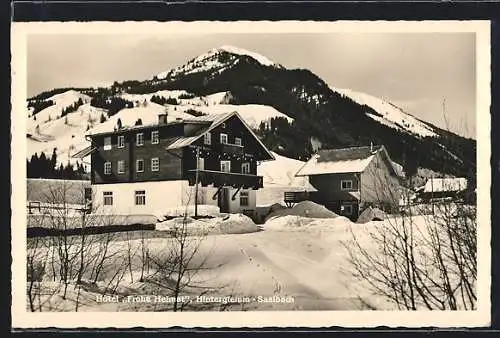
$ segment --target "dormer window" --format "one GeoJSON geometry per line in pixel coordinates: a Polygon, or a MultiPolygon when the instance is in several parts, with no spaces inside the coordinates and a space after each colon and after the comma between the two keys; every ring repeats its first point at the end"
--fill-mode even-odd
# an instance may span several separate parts
{"type": "Polygon", "coordinates": [[[237,137],[235,139],[235,145],[241,146],[242,144],[242,139],[237,137]]]}
{"type": "Polygon", "coordinates": [[[211,134],[212,133],[208,132],[204,134],[204,144],[209,145],[211,145],[211,134]]]}
{"type": "Polygon", "coordinates": [[[156,129],[156,131],[152,131],[151,134],[151,143],[154,144],[158,144],[159,142],[159,133],[156,129]]]}
{"type": "Polygon", "coordinates": [[[220,143],[223,144],[227,144],[228,142],[228,135],[223,133],[221,133],[220,136],[220,143]]]}
{"type": "Polygon", "coordinates": [[[138,146],[142,146],[144,143],[144,138],[143,133],[137,133],[136,136],[136,145],[138,146]]]}
{"type": "Polygon", "coordinates": [[[111,137],[105,137],[104,140],[104,150],[111,150],[112,148],[111,141],[111,137]]]}

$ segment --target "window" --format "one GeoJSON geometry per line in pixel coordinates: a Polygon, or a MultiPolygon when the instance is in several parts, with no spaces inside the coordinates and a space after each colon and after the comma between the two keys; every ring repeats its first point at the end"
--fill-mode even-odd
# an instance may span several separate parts
{"type": "Polygon", "coordinates": [[[136,145],[138,146],[142,146],[144,143],[143,133],[139,133],[137,134],[136,135],[136,145]]]}
{"type": "Polygon", "coordinates": [[[107,175],[111,175],[112,169],[112,167],[111,162],[105,162],[104,165],[104,174],[107,175]]]}
{"type": "Polygon", "coordinates": [[[143,190],[137,190],[139,191],[135,191],[135,204],[138,205],[145,205],[146,203],[146,198],[145,191],[143,190]]]}
{"type": "Polygon", "coordinates": [[[144,160],[140,159],[136,160],[136,171],[139,172],[143,172],[144,170],[144,160]]]}
{"type": "Polygon", "coordinates": [[[121,174],[125,173],[125,161],[121,160],[117,162],[117,168],[118,174],[121,174]]]}
{"type": "Polygon", "coordinates": [[[103,204],[106,205],[113,205],[113,192],[105,191],[103,193],[103,204]]]}
{"type": "Polygon", "coordinates": [[[249,204],[249,192],[245,190],[241,190],[240,193],[240,206],[248,206],[249,204]]]}
{"type": "Polygon", "coordinates": [[[223,144],[227,144],[228,142],[228,135],[226,134],[221,133],[220,136],[220,143],[223,144]]]}
{"type": "Polygon", "coordinates": [[[211,145],[211,134],[212,133],[208,132],[204,134],[204,143],[207,145],[211,145]]]}
{"type": "Polygon", "coordinates": [[[159,142],[159,132],[157,131],[152,131],[151,134],[151,143],[154,144],[158,144],[159,142]]]}
{"type": "Polygon", "coordinates": [[[111,137],[105,137],[104,140],[104,150],[111,150],[112,148],[111,141],[111,137]]]}
{"type": "Polygon", "coordinates": [[[235,140],[235,145],[239,145],[240,146],[242,145],[242,141],[241,138],[236,137],[235,140]]]}
{"type": "Polygon", "coordinates": [[[241,173],[244,174],[249,174],[250,172],[250,163],[246,162],[244,163],[242,163],[241,168],[241,173]]]}
{"type": "Polygon", "coordinates": [[[120,148],[124,148],[125,143],[124,141],[124,137],[123,135],[119,135],[118,138],[117,143],[118,143],[117,147],[120,148]]]}
{"type": "Polygon", "coordinates": [[[231,172],[231,162],[229,161],[221,161],[220,164],[221,172],[229,172],[227,173],[231,172]]]}
{"type": "Polygon", "coordinates": [[[152,158],[151,161],[151,171],[159,171],[159,158],[152,158]]]}
{"type": "Polygon", "coordinates": [[[341,180],[341,190],[350,190],[354,187],[353,186],[352,180],[341,180]]]}
{"type": "Polygon", "coordinates": [[[346,204],[348,205],[341,205],[341,213],[345,215],[352,215],[353,211],[353,206],[350,204],[346,204]]]}

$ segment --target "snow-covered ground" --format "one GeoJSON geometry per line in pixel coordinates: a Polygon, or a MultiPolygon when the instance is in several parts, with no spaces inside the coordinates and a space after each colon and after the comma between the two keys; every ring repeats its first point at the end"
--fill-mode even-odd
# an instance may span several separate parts
{"type": "Polygon", "coordinates": [[[333,87],[329,87],[334,91],[350,98],[358,104],[369,106],[382,116],[379,116],[371,114],[366,114],[371,118],[394,129],[403,130],[415,135],[423,137],[434,137],[438,136],[430,126],[410,115],[406,113],[400,108],[384,100],[364,93],[358,92],[348,89],[342,89],[333,87]]]}
{"type": "MultiPolygon", "coordinates": [[[[207,267],[213,267],[200,273],[198,277],[213,289],[210,295],[217,296],[266,297],[278,296],[290,298],[294,302],[280,303],[260,303],[254,300],[243,306],[239,305],[232,310],[302,310],[352,310],[366,308],[350,290],[351,278],[340,271],[346,256],[340,241],[350,235],[348,230],[353,224],[347,221],[322,220],[294,217],[290,219],[284,218],[282,222],[292,222],[293,226],[284,225],[280,227],[270,224],[269,229],[245,234],[223,234],[204,237],[199,248],[200,255],[207,255],[207,267]],[[315,225],[300,226],[312,220],[315,225]],[[288,230],[293,227],[293,231],[288,230]]],[[[122,303],[96,302],[99,286],[103,289],[106,283],[102,282],[94,287],[81,290],[79,311],[113,311],[136,310],[151,311],[153,306],[150,302],[136,303],[122,303]]],[[[134,283],[127,274],[122,282],[120,290],[127,290],[126,295],[145,295],[162,293],[143,292],[149,286],[147,282],[137,282],[139,272],[137,265],[134,269],[134,283]]],[[[65,301],[56,296],[51,302],[52,310],[73,311],[77,292],[70,285],[70,294],[65,301]]],[[[165,249],[165,238],[147,238],[147,245],[151,256],[165,249]]],[[[110,253],[115,252],[125,247],[123,242],[113,242],[110,248],[110,253]]],[[[119,255],[110,263],[109,269],[118,268],[119,255]]],[[[140,239],[131,241],[134,248],[140,246],[140,239]]],[[[235,221],[231,226],[236,222],[241,229],[245,223],[235,221]]],[[[245,219],[247,228],[251,221],[245,219]]],[[[107,275],[114,274],[110,270],[107,275]]],[[[120,297],[126,297],[123,292],[120,297]]]]}
{"type": "Polygon", "coordinates": [[[90,106],[90,104],[86,103],[78,108],[75,112],[70,113],[63,117],[46,122],[42,122],[38,116],[46,111],[44,110],[37,114],[37,120],[29,119],[27,134],[31,134],[27,139],[27,158],[34,154],[44,152],[47,156],[51,156],[54,148],[57,148],[58,162],[66,164],[68,160],[72,163],[77,161],[70,156],[78,151],[88,146],[88,142],[85,138],[85,134],[89,132],[86,128],[99,124],[101,115],[107,116],[106,110],[90,106]]]}
{"type": "MultiPolygon", "coordinates": [[[[146,102],[146,104],[142,104],[136,107],[122,109],[103,123],[97,125],[87,133],[92,134],[113,131],[116,126],[119,118],[120,119],[123,127],[133,127],[138,119],[141,119],[143,125],[158,124],[158,115],[166,112],[166,108],[164,106],[151,102],[146,102]]],[[[174,121],[179,118],[192,118],[192,116],[172,109],[173,110],[168,110],[168,116],[167,118],[169,122],[174,121]]]]}
{"type": "Polygon", "coordinates": [[[32,118],[29,119],[28,130],[34,129],[39,124],[41,128],[43,124],[44,124],[61,116],[62,110],[76,103],[80,98],[85,103],[89,103],[91,98],[87,95],[86,95],[74,90],[71,90],[55,95],[46,99],[46,101],[50,100],[54,102],[54,104],[44,109],[36,114],[36,121],[32,118]]]}
{"type": "MultiPolygon", "coordinates": [[[[362,224],[356,224],[342,216],[323,218],[308,217],[305,209],[298,213],[271,218],[261,227],[255,225],[247,216],[233,215],[223,219],[219,218],[194,220],[188,217],[188,229],[191,234],[185,248],[196,248],[195,263],[203,262],[203,268],[191,281],[202,284],[203,290],[194,287],[180,294],[194,298],[202,292],[207,292],[206,297],[247,297],[250,301],[228,306],[227,310],[392,310],[397,309],[396,305],[373,293],[366,281],[353,276],[349,250],[353,248],[353,238],[367,252],[377,254],[381,249],[372,234],[385,234],[403,219],[392,216],[383,221],[372,221],[362,224]],[[280,297],[289,301],[271,302],[258,302],[259,297],[280,297]],[[211,236],[198,236],[201,232],[211,236]]],[[[143,237],[132,236],[125,239],[123,235],[109,243],[108,253],[112,258],[104,265],[102,275],[96,284],[84,283],[79,292],[71,284],[66,301],[61,298],[61,290],[51,297],[50,305],[45,305],[45,310],[58,311],[74,311],[76,297],[79,297],[79,311],[155,311],[171,309],[172,304],[146,300],[134,302],[127,301],[128,296],[140,296],[169,295],[168,291],[149,281],[155,270],[144,273],[143,281],[138,281],[141,274],[141,253],[145,247],[150,257],[162,257],[170,244],[168,234],[176,227],[182,226],[182,217],[157,224],[158,231],[143,237]],[[101,295],[117,296],[120,301],[96,302],[101,295]],[[123,268],[122,282],[116,284],[108,280],[123,268]],[[126,248],[131,248],[132,270],[123,265],[128,260],[126,248]],[[109,290],[112,285],[118,285],[115,293],[109,290]]],[[[431,219],[424,216],[413,216],[411,222],[417,237],[425,233],[431,219]]],[[[220,310],[221,302],[214,302],[205,304],[204,310],[220,310]]],[[[54,287],[48,272],[43,283],[44,288],[54,287]]],[[[89,249],[88,254],[98,249],[102,242],[89,249]]]]}

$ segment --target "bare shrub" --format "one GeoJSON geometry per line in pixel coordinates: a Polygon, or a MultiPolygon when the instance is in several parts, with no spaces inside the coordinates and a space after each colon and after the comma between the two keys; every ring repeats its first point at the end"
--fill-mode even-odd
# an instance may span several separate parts
{"type": "MultiPolygon", "coordinates": [[[[373,222],[363,226],[367,237],[362,241],[360,231],[352,231],[352,239],[343,244],[349,253],[350,273],[367,286],[371,292],[395,304],[398,309],[413,310],[422,309],[437,310],[472,310],[476,308],[477,241],[476,222],[476,206],[464,203],[459,197],[433,203],[429,205],[408,204],[392,208],[392,214],[387,217],[384,222],[377,223],[373,222]]],[[[382,202],[381,196],[386,196],[391,194],[384,179],[376,180],[374,191],[382,202]]],[[[411,201],[410,196],[405,196],[404,201],[411,201]]],[[[403,189],[404,193],[412,193],[403,189]]]]}

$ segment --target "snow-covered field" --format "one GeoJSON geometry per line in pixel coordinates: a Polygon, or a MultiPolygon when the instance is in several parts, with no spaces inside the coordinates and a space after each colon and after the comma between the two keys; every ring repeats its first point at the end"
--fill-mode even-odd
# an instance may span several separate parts
{"type": "MultiPolygon", "coordinates": [[[[394,305],[372,295],[363,283],[353,278],[349,272],[348,253],[344,245],[355,235],[369,250],[373,245],[370,241],[369,230],[376,223],[380,226],[384,222],[370,222],[362,225],[353,223],[344,217],[324,218],[311,218],[298,215],[272,218],[260,229],[243,215],[232,215],[227,219],[228,227],[219,227],[219,234],[192,238],[199,243],[197,254],[206,259],[205,268],[197,275],[196,280],[203,281],[205,287],[211,290],[207,296],[222,297],[248,297],[248,302],[230,305],[229,310],[342,310],[392,309],[394,305]],[[258,302],[272,297],[282,297],[280,302],[258,302]]],[[[79,289],[70,284],[66,300],[62,299],[60,289],[55,295],[45,296],[51,301],[44,303],[45,311],[74,311],[75,299],[79,298],[79,311],[147,311],[168,309],[171,304],[164,304],[149,300],[134,302],[127,301],[128,296],[150,296],[169,293],[165,290],[156,289],[146,278],[139,283],[141,243],[145,243],[149,254],[153,256],[165,250],[167,243],[165,238],[150,237],[145,240],[135,239],[126,244],[122,240],[111,242],[108,253],[114,257],[108,263],[102,277],[96,284],[86,283],[79,289]],[[109,288],[112,283],[106,282],[120,266],[120,251],[130,245],[134,253],[132,274],[127,270],[114,295],[110,294],[109,288]],[[99,297],[103,295],[116,296],[125,302],[99,302],[99,297]]],[[[183,223],[172,219],[166,227],[167,221],[156,226],[161,231],[183,223]]],[[[43,286],[48,289],[56,284],[46,275],[43,286]]],[[[211,222],[206,220],[190,221],[190,226],[195,227],[211,222]]],[[[208,304],[210,310],[219,310],[220,302],[208,304]]],[[[187,294],[194,298],[197,292],[192,290],[187,294]]]]}
{"type": "MultiPolygon", "coordinates": [[[[348,276],[344,276],[340,269],[345,259],[345,253],[340,241],[349,235],[347,228],[353,224],[347,222],[337,222],[329,225],[316,219],[317,226],[308,226],[299,231],[288,231],[286,226],[281,227],[271,226],[263,231],[241,234],[223,234],[204,237],[201,243],[200,253],[208,257],[207,266],[213,267],[202,272],[198,278],[208,281],[207,286],[213,287],[212,296],[270,297],[275,296],[288,297],[294,302],[280,303],[265,303],[255,300],[245,304],[236,306],[231,310],[337,310],[360,309],[365,307],[350,290],[349,285],[353,283],[348,276]]],[[[154,310],[153,306],[163,306],[152,302],[124,303],[97,302],[98,297],[103,290],[106,283],[102,281],[96,285],[80,290],[78,311],[99,311],[154,310]]],[[[122,283],[120,298],[130,295],[151,295],[159,293],[147,289],[153,287],[146,282],[137,282],[139,272],[136,266],[133,281],[127,273],[122,283]]],[[[61,299],[59,291],[57,296],[51,296],[50,306],[52,311],[73,311],[77,292],[71,285],[70,292],[66,300],[61,299]]],[[[164,250],[165,238],[148,238],[147,245],[151,254],[164,250]]],[[[110,253],[125,247],[122,241],[111,244],[110,253]]],[[[135,248],[140,245],[140,240],[134,240],[132,244],[135,248]]],[[[304,221],[300,219],[289,219],[294,223],[304,221]]],[[[46,281],[46,287],[54,283],[46,281]]],[[[216,310],[221,303],[215,303],[216,310]]],[[[113,262],[118,266],[117,257],[113,262]]]]}
{"type": "MultiPolygon", "coordinates": [[[[401,225],[403,220],[400,216],[390,216],[383,221],[369,221],[363,224],[353,223],[346,218],[334,214],[320,215],[321,207],[309,201],[295,211],[289,209],[268,219],[262,226],[255,225],[248,217],[241,215],[216,216],[210,219],[187,219],[186,227],[188,236],[184,246],[189,257],[194,257],[189,266],[204,267],[189,278],[191,285],[182,290],[180,296],[191,297],[187,310],[232,310],[237,311],[286,310],[396,310],[397,305],[374,293],[366,280],[355,276],[351,261],[355,240],[370,255],[378,256],[382,249],[374,234],[385,235],[392,232],[395,225],[401,225]],[[196,298],[202,293],[208,298],[202,299],[196,298]],[[228,303],[224,301],[225,297],[233,297],[228,303]]],[[[76,302],[80,311],[167,311],[172,309],[172,302],[159,301],[155,296],[167,296],[171,294],[165,280],[158,284],[158,270],[154,268],[155,264],[179,249],[178,237],[173,237],[171,232],[183,228],[183,218],[175,218],[157,224],[155,231],[148,231],[147,236],[115,234],[106,251],[109,257],[106,261],[96,282],[91,282],[95,269],[90,264],[79,286],[72,282],[68,286],[66,300],[62,298],[63,287],[51,278],[49,268],[50,256],[47,260],[42,284],[41,306],[43,311],[75,311],[76,302]],[[152,261],[144,271],[143,259],[145,251],[152,261]],[[102,296],[116,297],[104,302],[102,296]],[[126,262],[131,261],[130,269],[126,262]]],[[[404,219],[414,227],[415,243],[419,243],[418,253],[422,250],[422,241],[430,226],[429,217],[419,215],[404,219]]],[[[104,240],[94,241],[86,251],[87,257],[102,251],[104,240]]],[[[54,252],[50,246],[38,250],[38,257],[54,252]]],[[[428,266],[427,250],[416,257],[428,266]]]]}
{"type": "Polygon", "coordinates": [[[58,162],[66,164],[68,160],[72,163],[77,161],[70,156],[86,147],[89,143],[85,138],[85,134],[89,132],[87,128],[98,124],[101,115],[107,116],[107,111],[99,108],[93,107],[86,103],[78,108],[76,111],[68,114],[64,117],[47,121],[40,119],[39,114],[45,113],[45,109],[37,115],[37,120],[29,119],[27,134],[31,134],[27,139],[27,158],[34,154],[44,152],[46,156],[50,156],[56,147],[58,158],[58,162]]]}

